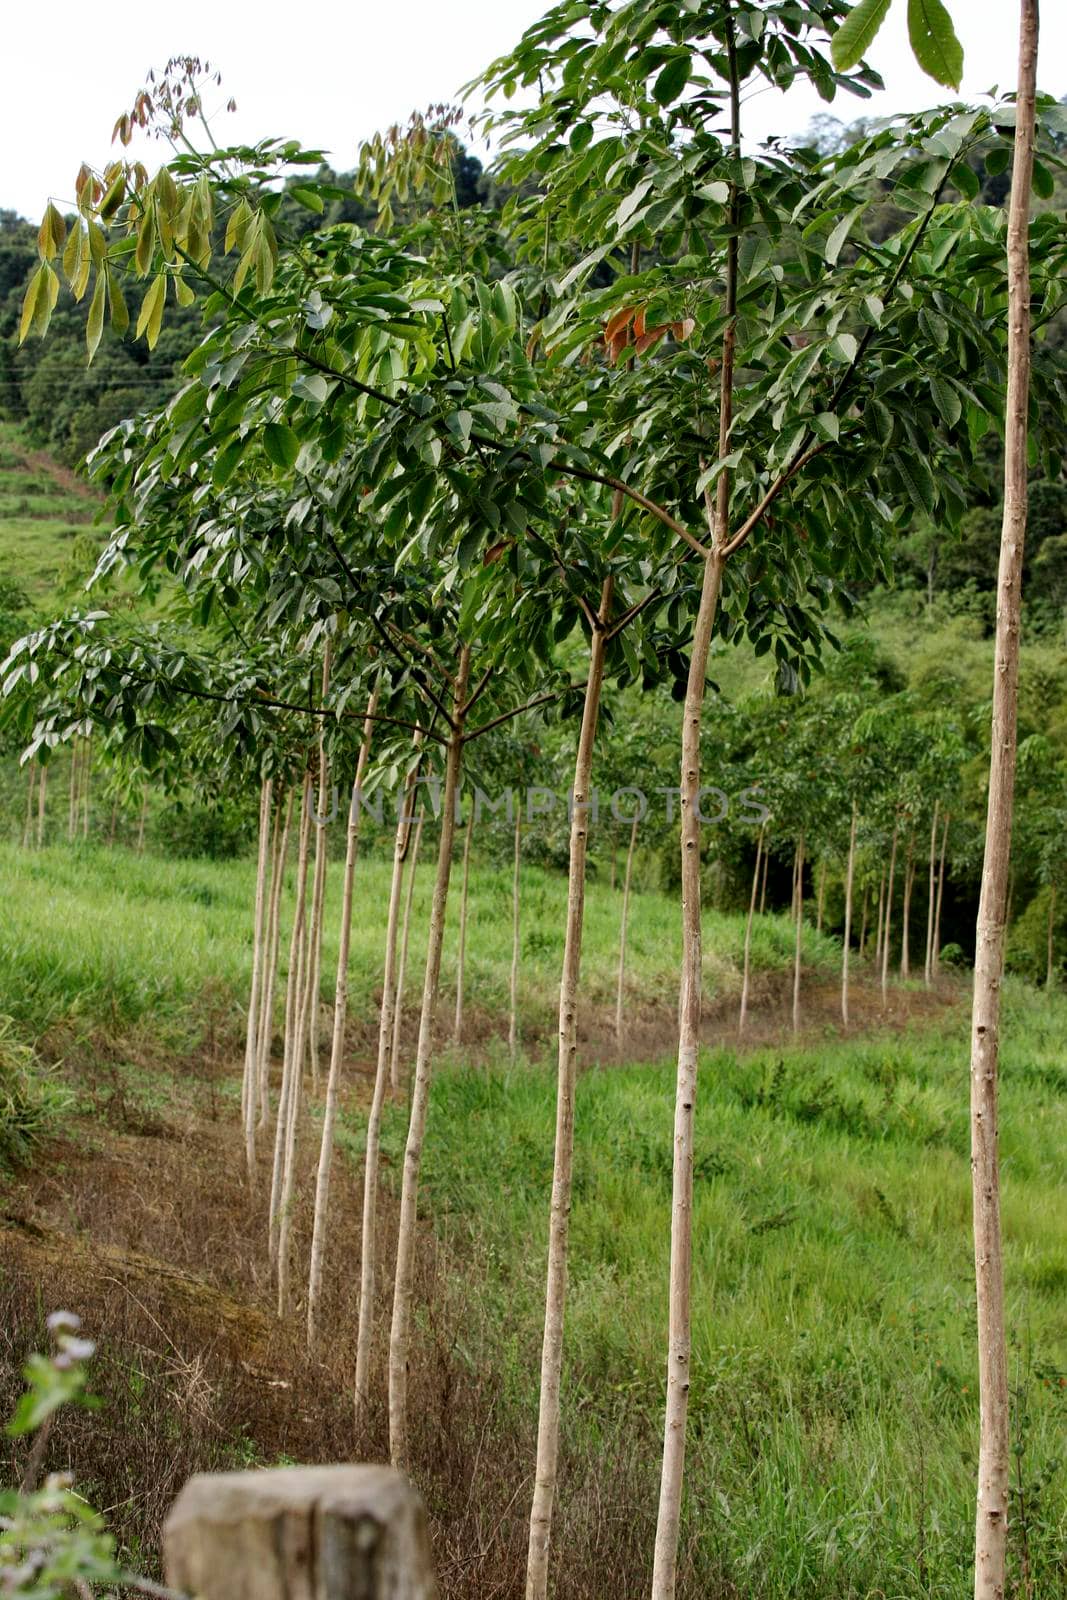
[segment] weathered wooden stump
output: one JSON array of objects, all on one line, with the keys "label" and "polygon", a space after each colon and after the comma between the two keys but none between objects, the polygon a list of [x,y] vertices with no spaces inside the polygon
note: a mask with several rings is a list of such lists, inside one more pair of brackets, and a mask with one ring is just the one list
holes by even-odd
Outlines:
[{"label": "weathered wooden stump", "polygon": [[385,1467],[342,1465],[196,1475],[186,1483],[169,1514],[164,1529],[164,1559],[167,1585],[199,1600],[433,1600],[436,1590],[431,1564],[425,1510],[420,1496],[404,1477]]}]

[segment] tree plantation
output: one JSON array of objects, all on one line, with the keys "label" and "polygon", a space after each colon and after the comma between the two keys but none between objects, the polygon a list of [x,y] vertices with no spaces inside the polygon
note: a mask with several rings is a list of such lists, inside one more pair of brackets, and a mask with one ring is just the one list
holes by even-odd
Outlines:
[{"label": "tree plantation", "polygon": [[[446,103],[401,116],[340,171],[278,129],[230,146],[215,67],[181,56],[151,74],[115,123],[113,155],[31,225],[0,211],[0,598],[7,929],[0,945],[0,1266],[9,1439],[0,1511],[0,1589],[17,1595],[311,1593],[417,1595],[469,1596],[948,1600],[1031,1600],[1067,1591],[1067,1232],[1063,1185],[1067,931],[1067,106],[1039,85],[1037,0],[1021,0],[1010,90],[961,100],[963,50],[941,0],[566,0]],[[366,1555],[354,1500],[299,1511],[297,1464],[384,1463],[388,1555]],[[933,108],[871,117],[882,22],[899,8]],[[207,1486],[203,1527],[165,1516],[192,1472],[258,1472]],[[287,1528],[219,1534],[233,1488]],[[753,137],[754,96],[780,109],[778,136]],[[835,108],[795,128],[793,87]]]}]

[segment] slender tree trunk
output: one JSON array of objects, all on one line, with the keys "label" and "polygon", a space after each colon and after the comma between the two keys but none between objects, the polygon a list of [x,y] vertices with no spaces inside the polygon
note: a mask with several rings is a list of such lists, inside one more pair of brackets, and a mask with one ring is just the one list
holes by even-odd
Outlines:
[{"label": "slender tree trunk", "polygon": [[817,900],[817,905],[816,932],[821,934],[823,921],[827,867],[826,862],[821,862],[819,869]]},{"label": "slender tree trunk", "polygon": [[792,1026],[794,1034],[799,1030],[802,953],[803,909],[803,878],[805,853],[804,846],[804,836],[802,832],[798,841],[796,857],[795,951],[793,989]]},{"label": "slender tree trunk", "polygon": [[935,913],[933,959],[933,973],[936,978],[939,971],[941,944],[941,926],[943,895],[945,880],[947,841],[950,817],[947,811],[944,816],[938,878],[937,899]]},{"label": "slender tree trunk", "polygon": [[465,830],[457,960],[457,980],[453,1036],[453,1044],[458,1047],[462,1040],[464,1004],[465,963],[469,881],[470,854],[474,823],[473,808]]},{"label": "slender tree trunk", "polygon": [[880,970],[884,929],[884,909],[885,871],[884,866],[880,875],[877,911],[875,954],[875,967]]},{"label": "slender tree trunk", "polygon": [[[370,1397],[370,1376],[374,1329],[374,1300],[377,1266],[377,1203],[380,1145],[380,1124],[387,1086],[395,1024],[397,926],[405,862],[411,825],[409,813],[417,771],[412,773],[401,802],[395,839],[393,868],[387,914],[377,1066],[365,1137],[364,1190],[362,1217],[361,1269],[354,1393],[356,1424],[363,1422]],[[442,829],[446,822],[442,812]]]},{"label": "slender tree trunk", "polygon": [[765,849],[764,856],[760,897],[759,913],[761,917],[765,914],[766,908],[767,884],[769,861],[769,850]]},{"label": "slender tree trunk", "polygon": [[623,897],[620,924],[620,940],[615,1023],[616,1047],[621,1051],[622,1046],[628,913],[633,860],[638,828],[638,817],[635,812],[632,824],[624,871]]},{"label": "slender tree trunk", "polygon": [[456,676],[453,718],[448,745],[437,869],[431,908],[423,994],[408,1133],[404,1157],[389,1356],[389,1418],[390,1456],[393,1466],[405,1471],[410,1464],[407,1387],[413,1291],[415,1231],[418,1183],[427,1118],[432,1068],[433,1039],[454,833],[470,663],[470,646],[462,647]]},{"label": "slender tree trunk", "polygon": [[[610,578],[603,586],[596,626],[591,637],[589,666],[581,726],[576,753],[570,818],[567,913],[559,998],[556,1113],[553,1177],[550,1211],[545,1308],[540,1379],[538,1433],[527,1559],[526,1600],[543,1600],[547,1593],[549,1548],[557,1476],[563,1339],[573,1162],[577,1038],[577,1002],[581,958],[592,763],[603,681],[605,644],[604,631],[612,606],[613,586]],[[617,495],[613,503],[613,521],[622,511]]]},{"label": "slender tree trunk", "polygon": [[913,835],[909,833],[906,856],[902,921],[902,936],[900,974],[902,981],[907,981],[910,975],[910,958],[909,943],[911,899],[915,873],[915,864],[913,856]]},{"label": "slender tree trunk", "polygon": [[348,816],[345,859],[342,883],[342,904],[330,1055],[317,1176],[310,1256],[307,1313],[308,1348],[313,1352],[318,1348],[318,1319],[328,1218],[329,1193],[335,1129],[343,1061],[347,1015],[348,978],[354,880],[358,851],[361,815],[360,796],[369,756],[380,683],[379,677],[370,695],[353,785]]},{"label": "slender tree trunk", "polygon": [[892,917],[893,890],[898,837],[898,823],[895,819],[891,845],[891,851],[885,901],[884,926],[882,940],[881,990],[883,1008],[887,1005],[888,971],[890,956]]},{"label": "slender tree trunk", "polygon": [[279,794],[275,819],[272,847],[272,861],[267,924],[266,961],[261,992],[261,1014],[257,1029],[257,1076],[259,1100],[258,1132],[265,1129],[269,1118],[269,1080],[273,1038],[274,1014],[274,992],[278,965],[280,938],[280,907],[283,888],[295,790],[291,784],[284,795]]},{"label": "slender tree trunk", "polygon": [[1054,926],[1056,895],[1056,885],[1051,885],[1050,890],[1047,929],[1047,958],[1046,989],[1052,990],[1055,979],[1054,950]]},{"label": "slender tree trunk", "polygon": [[282,1075],[276,1119],[269,1216],[269,1258],[272,1265],[277,1261],[280,1205],[286,1161],[293,1079],[293,1064],[296,1053],[294,1035],[297,1026],[303,979],[304,936],[306,932],[306,889],[309,834],[308,799],[310,792],[310,776],[306,774],[301,787],[296,893],[291,933],[285,1002]]},{"label": "slender tree trunk", "polygon": [[[690,1381],[692,1218],[694,1127],[702,996],[702,938],[699,800],[700,776],[700,729],[709,647],[722,580],[723,561],[718,533],[706,563],[691,653],[683,718],[681,774],[682,927],[683,937],[679,1017],[679,1043],[674,1121],[667,1381],[663,1452],[651,1600],[674,1600]],[[718,529],[726,530],[726,515],[716,517]]]},{"label": "slender tree trunk", "polygon": [[92,745],[90,736],[85,742],[83,765],[82,769],[81,822],[81,831],[83,840],[87,840],[89,836],[91,769],[91,763]]},{"label": "slender tree trunk", "polygon": [[71,746],[71,760],[69,780],[68,819],[68,841],[73,842],[75,836],[79,789],[79,775],[81,748],[81,741],[75,736]]},{"label": "slender tree trunk", "polygon": [[[308,1017],[308,1053],[310,1062],[312,1091],[317,1094],[320,1084],[321,954],[325,892],[328,862],[326,823],[318,820],[315,831],[315,855],[310,926],[310,955]],[[319,783],[317,817],[321,819],[327,817],[329,804],[329,766],[324,737],[320,732],[319,751]],[[322,698],[325,703],[329,685],[330,665],[330,651],[328,643],[324,648],[322,671]]]},{"label": "slender tree trunk", "polygon": [[934,931],[934,920],[936,889],[936,854],[937,828],[939,816],[939,802],[935,799],[932,820],[929,856],[929,880],[927,926],[924,969],[924,982],[926,989],[930,988],[933,975]]},{"label": "slender tree trunk", "polygon": [[246,1027],[246,1042],[242,1097],[242,1111],[245,1139],[246,1164],[250,1183],[255,1179],[255,1128],[257,1108],[257,1088],[258,1036],[265,930],[266,896],[272,815],[273,782],[268,777],[261,784],[253,938],[252,966]]},{"label": "slender tree trunk", "polygon": [[139,855],[144,852],[145,840],[145,831],[148,807],[148,800],[147,793],[144,794],[140,811],[136,842],[136,851]]},{"label": "slender tree trunk", "polygon": [[971,1051],[971,1156],[977,1300],[980,1418],[974,1600],[1004,1600],[1009,1504],[1010,1426],[999,1185],[998,1124],[998,1066],[1000,1016],[1017,742],[1017,707],[1023,559],[1028,507],[1028,415],[1030,376],[1029,212],[1032,186],[1038,29],[1038,0],[1021,0],[1018,92],[1007,246],[1008,278],[1008,374],[1005,421],[1004,503],[999,568],[989,785],[984,860],[976,934]]},{"label": "slender tree trunk", "polygon": [[516,809],[514,832],[514,852],[512,906],[512,953],[509,996],[509,1023],[508,1040],[510,1057],[513,1061],[517,1054],[519,1039],[518,1010],[518,990],[521,946],[520,941],[521,834],[522,808],[521,797]]},{"label": "slender tree trunk", "polygon": [[299,927],[299,961],[297,981],[294,987],[289,1101],[287,1111],[282,1181],[278,1213],[278,1315],[283,1318],[289,1310],[290,1242],[298,1149],[298,1135],[304,1096],[304,1070],[307,1034],[307,1017],[311,996],[311,931],[307,887],[310,847],[312,783],[309,772],[304,786],[300,860],[298,864],[298,901],[294,925]]},{"label": "slender tree trunk", "polygon": [[[713,515],[707,490],[704,495],[711,537],[694,631],[683,711],[680,784],[681,842],[682,952],[679,1009],[679,1036],[674,1123],[667,1377],[663,1452],[651,1592],[652,1600],[675,1600],[690,1375],[693,1170],[695,1113],[703,978],[700,827],[700,732],[709,649],[721,588],[730,518],[731,477],[725,466],[716,482]],[[740,216],[737,183],[731,183],[728,210],[729,224],[723,306],[725,318],[720,369],[718,460],[722,462],[729,453],[733,413]],[[725,30],[730,90],[730,152],[737,167],[741,159],[740,74],[732,13],[726,13]]]},{"label": "slender tree trunk", "polygon": [[47,783],[48,779],[48,766],[41,764],[38,786],[37,824],[36,842],[38,850],[43,847],[45,838]]},{"label": "slender tree trunk", "polygon": [[857,826],[857,803],[854,799],[852,809],[846,873],[844,926],[842,948],[842,970],[841,1003],[842,1020],[845,1028],[849,1027],[849,974],[855,853]]},{"label": "slender tree trunk", "polygon": [[869,902],[869,884],[864,886],[864,893],[862,905],[860,942],[859,947],[859,956],[861,960],[864,958],[868,932]]},{"label": "slender tree trunk", "polygon": [[750,903],[746,925],[743,954],[743,970],[738,1027],[739,1036],[743,1035],[747,1016],[750,981],[750,969],[751,937],[761,870],[765,831],[765,823],[760,829],[757,841],[757,849],[752,881]]},{"label": "slender tree trunk", "polygon": [[407,880],[396,982],[393,1028],[389,1069],[389,1082],[392,1090],[397,1091],[400,1086],[400,1058],[404,992],[412,919],[412,910],[416,879],[416,872],[424,821],[424,808],[420,805],[406,869]]},{"label": "slender tree trunk", "polygon": [[28,780],[27,803],[22,842],[23,849],[28,850],[32,844],[33,836],[34,805],[37,783],[38,770],[42,770],[35,757],[29,764]]}]

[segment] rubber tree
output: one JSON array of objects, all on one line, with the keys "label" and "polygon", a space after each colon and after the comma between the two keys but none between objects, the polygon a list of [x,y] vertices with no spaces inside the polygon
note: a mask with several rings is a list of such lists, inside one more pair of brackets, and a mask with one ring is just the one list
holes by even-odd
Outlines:
[{"label": "rubber tree", "polygon": [[[821,641],[820,602],[848,570],[876,572],[891,534],[921,505],[952,522],[963,509],[963,478],[973,451],[961,391],[943,381],[942,326],[928,312],[938,275],[954,278],[945,339],[957,314],[966,322],[961,376],[979,373],[971,311],[986,295],[965,266],[986,255],[996,226],[962,198],[975,192],[963,169],[972,138],[989,127],[982,114],[949,111],[896,124],[822,164],[741,155],[739,113],[727,141],[709,131],[709,77],[729,106],[758,75],[780,85],[805,72],[831,93],[835,83],[819,31],[787,7],[714,5],[617,12],[595,9],[592,39],[585,16],[557,7],[490,71],[489,86],[504,92],[537,85],[538,106],[497,117],[525,147],[503,169],[515,183],[536,176],[538,196],[522,191],[513,206],[534,251],[544,248],[555,216],[580,235],[557,279],[541,333],[550,360],[572,359],[598,325],[618,362],[604,434],[615,481],[644,493],[649,523],[679,526],[701,546],[692,595],[682,769],[684,945],[665,1460],[654,1594],[674,1593],[688,1379],[692,1132],[700,1005],[699,746],[707,655],[713,627],[776,647],[784,677],[805,678]],[[912,218],[888,240],[852,249],[879,174],[894,171]],[[848,459],[850,498],[842,497],[838,464]],[[708,363],[719,380],[718,404],[708,397]],[[895,341],[906,334],[909,357],[903,365]],[[856,491],[872,499],[857,518]]]}]

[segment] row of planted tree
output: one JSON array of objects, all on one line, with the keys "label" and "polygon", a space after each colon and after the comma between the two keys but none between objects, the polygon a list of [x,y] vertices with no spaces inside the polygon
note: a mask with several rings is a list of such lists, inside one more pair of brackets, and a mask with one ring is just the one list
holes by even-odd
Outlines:
[{"label": "row of planted tree", "polygon": [[[22,329],[44,334],[63,279],[90,302],[89,348],[129,321],[123,283],[140,282],[137,331],[154,344],[169,305],[204,297],[205,335],[172,402],[115,430],[94,457],[117,520],[96,581],[121,573],[155,604],[149,625],[100,610],[58,618],[18,643],[7,664],[7,688],[26,716],[30,759],[95,729],[149,774],[176,758],[212,781],[261,796],[255,949],[242,1103],[251,1178],[273,1123],[270,1245],[283,1310],[290,1295],[292,1198],[305,1074],[315,1069],[325,848],[310,811],[325,812],[333,780],[402,790],[432,772],[440,785],[440,823],[401,1191],[388,1363],[390,1454],[406,1465],[415,1214],[427,1121],[458,793],[499,729],[535,715],[577,726],[569,784],[568,899],[560,989],[557,1112],[527,1595],[545,1596],[557,1475],[584,894],[600,722],[615,691],[670,685],[681,704],[678,779],[682,932],[663,1467],[652,1588],[657,1600],[675,1593],[688,1401],[693,1140],[702,998],[703,799],[725,712],[704,716],[712,637],[776,657],[778,687],[798,704],[777,714],[807,757],[779,784],[759,854],[794,845],[797,946],[807,861],[845,860],[847,951],[851,949],[856,857],[874,825],[891,836],[879,926],[886,973],[898,883],[907,899],[952,798],[907,754],[872,802],[864,761],[884,712],[855,705],[848,781],[833,780],[836,747],[804,691],[855,586],[888,569],[894,540],[918,515],[952,528],[987,428],[1004,417],[1006,372],[1030,341],[1009,318],[1003,214],[977,203],[973,161],[1018,141],[1012,249],[1027,256],[1035,320],[1055,318],[1063,293],[1067,234],[1052,212],[1029,218],[1033,62],[1018,105],[959,106],[888,123],[832,155],[775,144],[753,154],[743,140],[742,103],[759,84],[866,92],[876,75],[829,58],[827,37],[848,6],[681,1],[646,7],[558,7],[488,72],[485,88],[520,108],[500,112],[502,205],[462,211],[455,202],[450,113],[416,119],[366,147],[359,181],[380,207],[378,234],[339,224],[286,238],[278,186],[323,217],[336,192],[313,175],[320,155],[278,142],[199,154],[196,63],[179,63],[119,121],[120,138],[158,117],[178,152],[155,176],[124,160],[78,174],[76,214],[45,213]],[[400,872],[390,893],[377,1071],[367,1130],[356,1401],[370,1394],[380,1118],[393,1060]],[[984,1432],[977,1563],[983,1596],[1001,1593],[1007,1457],[987,1279],[980,1278]],[[313,1339],[345,1030],[346,940],[341,938],[308,1303]],[[1060,355],[1034,343],[1032,444],[1056,472],[1066,391]],[[298,845],[280,1086],[270,1082],[282,867],[289,835]],[[1003,908],[987,905],[979,946],[984,1050],[995,1005]],[[988,1143],[976,1155],[976,1218],[988,1246],[999,1227]],[[864,221],[891,181],[900,223],[876,239]],[[1063,108],[1041,102],[1042,161],[1055,165]],[[346,918],[353,907],[359,808],[354,809],[344,867]],[[998,864],[1005,848],[1002,805],[989,834]],[[1018,372],[1007,457],[1017,467]],[[403,818],[394,843],[398,863],[415,845]],[[994,768],[1015,738],[994,737]]]}]

